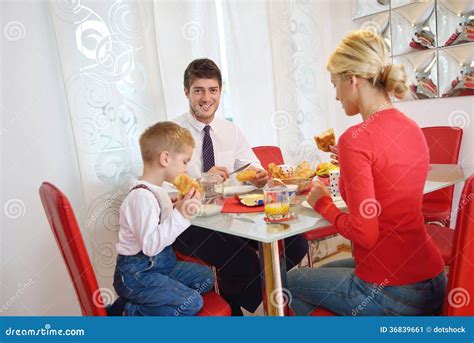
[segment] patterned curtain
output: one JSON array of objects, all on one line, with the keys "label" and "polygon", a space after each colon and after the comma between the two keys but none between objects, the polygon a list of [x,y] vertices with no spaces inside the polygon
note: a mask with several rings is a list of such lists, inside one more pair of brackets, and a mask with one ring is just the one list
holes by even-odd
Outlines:
[{"label": "patterned curtain", "polygon": [[[87,217],[80,221],[91,259],[106,303],[114,297],[111,286],[116,254],[115,246],[118,235],[119,206],[126,195],[128,180],[140,174],[142,166],[137,139],[146,127],[158,121],[170,119],[187,110],[187,101],[183,93],[182,77],[185,67],[194,58],[209,57],[221,66],[222,45],[219,41],[219,31],[215,1],[107,1],[51,0],[50,5],[69,110],[74,135],[75,145],[87,210]],[[221,110],[232,111],[232,116],[252,145],[280,145],[288,163],[295,163],[305,159],[314,165],[320,160],[312,136],[326,128],[327,107],[323,83],[325,79],[316,75],[325,68],[320,36],[323,14],[312,1],[271,1],[265,2],[221,1],[225,42],[230,89],[226,88],[226,94],[232,94],[232,108],[221,103]]]}]

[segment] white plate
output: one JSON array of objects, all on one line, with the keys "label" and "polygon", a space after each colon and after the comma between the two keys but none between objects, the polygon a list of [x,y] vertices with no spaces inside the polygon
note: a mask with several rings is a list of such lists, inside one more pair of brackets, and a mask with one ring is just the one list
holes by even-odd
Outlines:
[{"label": "white plate", "polygon": [[223,207],[222,205],[212,204],[207,204],[202,208],[202,212],[198,215],[203,217],[212,216],[221,213],[222,207]]},{"label": "white plate", "polygon": [[[333,201],[336,207],[340,209],[344,209],[348,207],[347,206],[345,202],[342,199]],[[301,203],[302,206],[307,208],[312,209],[312,208],[309,203],[305,200],[305,201]]]},{"label": "white plate", "polygon": [[234,195],[238,195],[248,193],[256,189],[256,187],[252,185],[238,185],[236,186],[230,186],[224,187],[224,194],[230,196]]}]

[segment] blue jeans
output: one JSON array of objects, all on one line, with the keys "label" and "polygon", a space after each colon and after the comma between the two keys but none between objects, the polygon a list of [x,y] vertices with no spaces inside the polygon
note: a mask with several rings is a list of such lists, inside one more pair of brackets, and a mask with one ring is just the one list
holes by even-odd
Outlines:
[{"label": "blue jeans", "polygon": [[332,262],[317,268],[302,268],[290,271],[288,275],[288,287],[292,296],[291,307],[296,315],[308,315],[317,307],[323,307],[339,315],[366,316],[401,315],[413,316],[418,315],[432,315],[437,313],[442,307],[447,280],[444,272],[430,280],[402,286],[391,286],[383,283],[379,285],[365,282],[354,274],[354,260],[350,258]]},{"label": "blue jeans", "polygon": [[201,294],[209,291],[213,288],[214,278],[212,270],[205,266],[193,263],[177,261],[173,249],[169,246],[156,256],[149,257],[140,252],[136,255],[130,256],[118,255],[114,279],[114,287],[118,295],[126,300],[125,315],[136,316],[191,316],[197,314],[203,306],[203,300]]}]

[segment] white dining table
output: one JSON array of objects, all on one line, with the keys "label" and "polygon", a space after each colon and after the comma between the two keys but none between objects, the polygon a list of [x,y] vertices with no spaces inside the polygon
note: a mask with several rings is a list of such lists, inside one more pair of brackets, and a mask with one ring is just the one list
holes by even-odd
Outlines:
[{"label": "white dining table", "polygon": [[[287,312],[287,295],[283,292],[286,285],[286,270],[284,253],[279,253],[282,249],[284,239],[329,225],[329,223],[312,209],[297,204],[292,208],[295,218],[283,224],[270,224],[264,221],[264,212],[250,213],[219,213],[212,216],[199,216],[191,220],[192,224],[207,229],[254,240],[259,242],[259,256],[263,279],[262,286],[264,309],[266,315],[273,316],[284,316]],[[431,164],[424,188],[424,194],[428,193],[463,182],[474,173],[474,165],[457,165]],[[304,196],[300,196],[300,203],[304,200]]]}]

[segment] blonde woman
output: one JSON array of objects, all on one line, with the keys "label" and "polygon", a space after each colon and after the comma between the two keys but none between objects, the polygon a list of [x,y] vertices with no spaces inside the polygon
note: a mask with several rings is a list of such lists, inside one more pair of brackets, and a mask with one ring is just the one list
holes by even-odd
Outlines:
[{"label": "blonde woman", "polygon": [[293,297],[291,306],[297,315],[308,315],[317,307],[323,307],[341,315],[429,315],[437,313],[442,306],[446,283],[442,257],[426,231],[421,209],[423,196],[423,189],[429,167],[429,152],[423,135],[417,124],[394,107],[390,100],[391,95],[401,99],[407,90],[404,66],[388,64],[388,54],[383,39],[371,32],[359,31],[350,34],[342,41],[330,58],[327,68],[331,74],[331,80],[336,90],[336,98],[342,105],[347,116],[361,115],[363,122],[350,128],[340,137],[337,149],[333,149],[341,168],[340,191],[349,208],[349,213],[342,212],[333,204],[327,188],[319,183],[313,187],[307,199],[313,208],[336,227],[340,234],[353,242],[353,258],[333,262],[314,269],[299,269],[291,271],[288,276],[288,284]]}]

